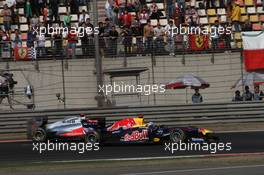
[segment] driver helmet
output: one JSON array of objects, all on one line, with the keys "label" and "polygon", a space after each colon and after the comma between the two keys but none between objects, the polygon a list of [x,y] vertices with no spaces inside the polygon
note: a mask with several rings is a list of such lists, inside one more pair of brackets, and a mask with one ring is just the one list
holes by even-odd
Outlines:
[{"label": "driver helmet", "polygon": [[153,122],[149,122],[148,124],[147,122],[147,126],[153,126],[155,124]]},{"label": "driver helmet", "polygon": [[138,118],[144,118],[144,114],[138,114]]},{"label": "driver helmet", "polygon": [[86,120],[86,115],[83,113],[81,113],[80,116],[81,120]]}]

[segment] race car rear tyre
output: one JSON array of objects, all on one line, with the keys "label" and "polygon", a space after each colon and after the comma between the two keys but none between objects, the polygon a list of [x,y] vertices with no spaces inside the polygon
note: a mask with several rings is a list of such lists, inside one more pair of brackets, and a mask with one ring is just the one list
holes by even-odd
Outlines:
[{"label": "race car rear tyre", "polygon": [[172,130],[170,133],[170,142],[175,143],[180,143],[178,142],[182,141],[184,142],[186,137],[185,132],[180,129],[174,129],[176,130]]},{"label": "race car rear tyre", "polygon": [[86,143],[90,143],[94,144],[95,143],[99,143],[100,141],[100,134],[97,132],[89,132],[91,133],[87,133],[84,139],[85,144]]},{"label": "race car rear tyre", "polygon": [[45,142],[46,140],[46,131],[42,128],[38,128],[35,132],[33,136],[33,141],[38,142]]}]

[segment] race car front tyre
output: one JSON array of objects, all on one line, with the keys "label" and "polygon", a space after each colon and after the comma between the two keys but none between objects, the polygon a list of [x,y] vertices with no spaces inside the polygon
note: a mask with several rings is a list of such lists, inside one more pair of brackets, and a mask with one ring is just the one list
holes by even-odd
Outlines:
[{"label": "race car front tyre", "polygon": [[205,141],[208,143],[218,143],[219,141],[219,137],[211,133],[208,133],[206,136]]},{"label": "race car front tyre", "polygon": [[174,129],[176,130],[172,130],[170,133],[170,142],[175,143],[179,143],[180,141],[184,142],[186,138],[186,136],[185,132],[180,129]]},{"label": "race car front tyre", "polygon": [[42,128],[38,128],[35,132],[33,136],[33,141],[38,142],[45,142],[46,140],[46,131]]}]

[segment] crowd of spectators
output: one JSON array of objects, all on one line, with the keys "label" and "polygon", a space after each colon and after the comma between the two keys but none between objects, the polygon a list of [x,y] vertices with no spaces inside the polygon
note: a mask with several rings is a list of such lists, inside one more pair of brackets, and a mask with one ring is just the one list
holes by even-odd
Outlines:
[{"label": "crowd of spectators", "polygon": [[261,91],[259,85],[255,85],[254,88],[254,92],[251,92],[249,86],[245,86],[245,88],[243,93],[242,96],[239,90],[238,89],[235,93],[235,96],[234,96],[232,101],[236,102],[243,101],[259,101],[263,99],[264,95],[263,91]]},{"label": "crowd of spectators", "polygon": [[[199,3],[199,7],[192,6],[189,1],[181,0],[153,0],[151,5],[147,5],[146,0],[106,0],[105,10],[106,14],[105,20],[98,23],[100,52],[102,56],[109,55],[115,56],[119,51],[118,43],[121,41],[123,45],[125,54],[138,53],[150,54],[154,50],[157,52],[166,52],[173,56],[177,47],[177,42],[180,41],[179,46],[187,46],[187,36],[174,36],[168,35],[169,31],[174,27],[178,27],[181,25],[186,27],[201,26],[198,13],[198,9],[204,9],[215,8],[216,4],[214,0],[207,0]],[[49,38],[51,39],[54,53],[61,55],[63,46],[68,45],[66,52],[75,58],[76,53],[76,46],[79,41],[82,49],[82,54],[92,56],[94,48],[93,34],[86,34],[82,37],[78,38],[78,36],[70,33],[66,36],[58,34],[41,36],[36,34],[33,29],[41,26],[56,25],[70,28],[76,26],[90,27],[94,28],[91,22],[89,12],[78,7],[89,4],[89,0],[16,0],[10,8],[6,3],[0,13],[3,19],[3,26],[0,30],[0,35],[1,49],[2,53],[9,47],[2,42],[8,41],[12,41],[11,48],[13,49],[22,45],[22,40],[26,40],[26,44],[28,48],[35,47],[38,49],[38,55],[42,56],[46,54],[47,50],[45,46],[45,41]],[[227,9],[227,19],[224,23],[219,19],[215,20],[215,24],[211,25],[216,27],[223,26],[227,27],[233,25],[234,32],[247,31],[252,30],[252,25],[249,20],[242,24],[240,20],[241,16],[241,10],[238,1],[230,0],[219,0],[219,7]],[[220,40],[224,41],[225,48],[231,48],[231,37],[224,34],[218,35],[210,36],[211,48],[216,49],[220,47]],[[24,16],[26,17],[29,28],[25,37],[20,33],[19,10],[22,6],[24,9]],[[67,7],[67,13],[60,19],[59,9],[60,3]],[[72,22],[73,15],[78,15],[78,24]],[[164,4],[165,13],[159,8],[158,4]],[[165,25],[161,25],[161,19],[167,19]],[[150,20],[156,20],[156,24],[152,24]],[[14,37],[11,37],[11,33],[14,33]]]}]

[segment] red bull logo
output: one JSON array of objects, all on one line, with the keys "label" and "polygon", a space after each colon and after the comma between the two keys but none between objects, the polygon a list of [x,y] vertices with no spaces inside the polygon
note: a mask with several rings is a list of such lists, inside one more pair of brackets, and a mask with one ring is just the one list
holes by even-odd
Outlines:
[{"label": "red bull logo", "polygon": [[134,131],[130,134],[126,134],[124,137],[124,141],[137,141],[144,140],[148,139],[148,131],[146,130],[141,131],[143,132],[135,131]]},{"label": "red bull logo", "polygon": [[108,131],[112,131],[117,130],[121,127],[123,127],[125,129],[131,128],[132,127],[136,124],[133,118],[127,118],[122,120],[121,120],[114,123],[111,127],[107,128]]}]

